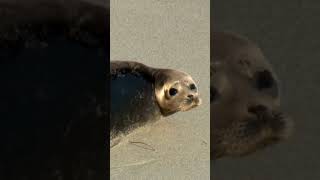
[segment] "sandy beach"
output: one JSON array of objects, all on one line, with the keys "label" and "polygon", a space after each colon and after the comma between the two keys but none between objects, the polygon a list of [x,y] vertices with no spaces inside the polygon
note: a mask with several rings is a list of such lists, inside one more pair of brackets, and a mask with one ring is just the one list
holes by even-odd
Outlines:
[{"label": "sandy beach", "polygon": [[[209,95],[210,35],[210,15],[209,0],[196,1],[188,0],[161,1],[157,0],[112,0],[110,4],[111,52],[111,60],[126,60],[137,61],[153,67],[175,69],[186,72],[191,75],[198,85],[202,102],[201,106],[186,112],[180,112],[172,116],[162,119],[154,124],[138,129],[133,133],[123,139],[121,143],[111,149],[110,157],[111,179],[115,180],[128,179],[164,179],[169,180],[210,179],[210,130]],[[142,148],[128,142],[137,141],[147,144],[149,148]]]}]

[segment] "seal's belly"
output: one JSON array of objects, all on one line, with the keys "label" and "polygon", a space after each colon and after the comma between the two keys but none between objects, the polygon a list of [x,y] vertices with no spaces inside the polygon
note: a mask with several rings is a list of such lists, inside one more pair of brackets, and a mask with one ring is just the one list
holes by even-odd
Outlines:
[{"label": "seal's belly", "polygon": [[111,82],[111,99],[110,104],[111,108],[110,117],[110,134],[111,140],[121,134],[128,134],[132,130],[145,124],[148,122],[155,120],[159,118],[161,113],[155,99],[154,90],[153,84],[138,74],[119,74],[115,75],[112,75]]}]

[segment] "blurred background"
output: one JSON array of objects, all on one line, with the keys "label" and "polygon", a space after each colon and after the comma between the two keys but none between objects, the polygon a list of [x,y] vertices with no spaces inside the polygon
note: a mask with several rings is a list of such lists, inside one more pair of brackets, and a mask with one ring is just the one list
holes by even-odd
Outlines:
[{"label": "blurred background", "polygon": [[295,130],[293,135],[290,140],[254,154],[248,157],[235,159],[227,158],[216,161],[213,165],[213,176],[215,180],[299,180],[303,179],[314,180],[320,179],[320,143],[319,139],[320,131],[319,110],[320,90],[320,39],[320,26],[319,22],[320,12],[320,1],[314,0],[307,1],[293,0],[278,1],[230,0],[219,1],[217,0],[213,2],[213,17],[210,18],[215,31],[232,31],[246,36],[257,43],[262,49],[267,57],[273,65],[281,81],[282,95],[282,105],[284,110],[290,113],[295,123]]}]

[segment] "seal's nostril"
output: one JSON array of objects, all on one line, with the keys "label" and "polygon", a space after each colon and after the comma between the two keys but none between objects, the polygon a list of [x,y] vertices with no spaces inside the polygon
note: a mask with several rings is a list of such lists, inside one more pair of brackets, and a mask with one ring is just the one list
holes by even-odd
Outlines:
[{"label": "seal's nostril", "polygon": [[195,97],[193,95],[189,95],[187,96],[189,99],[193,99]]}]

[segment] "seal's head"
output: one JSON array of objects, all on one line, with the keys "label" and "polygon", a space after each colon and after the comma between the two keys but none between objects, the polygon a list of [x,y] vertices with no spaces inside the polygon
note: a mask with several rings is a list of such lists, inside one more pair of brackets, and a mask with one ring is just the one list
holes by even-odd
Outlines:
[{"label": "seal's head", "polygon": [[201,100],[199,97],[198,88],[191,76],[183,72],[175,70],[167,69],[157,69],[154,75],[155,85],[155,93],[157,101],[160,107],[161,111],[164,116],[167,116],[179,111],[186,111],[197,106],[201,104]]},{"label": "seal's head", "polygon": [[280,102],[278,80],[270,65],[259,48],[247,39],[231,33],[214,33],[213,38],[213,58],[211,62],[211,120],[213,127],[211,131],[211,137],[213,140],[213,158],[216,159],[223,156],[242,156],[250,153],[288,137],[291,124],[289,119],[280,109]]}]

